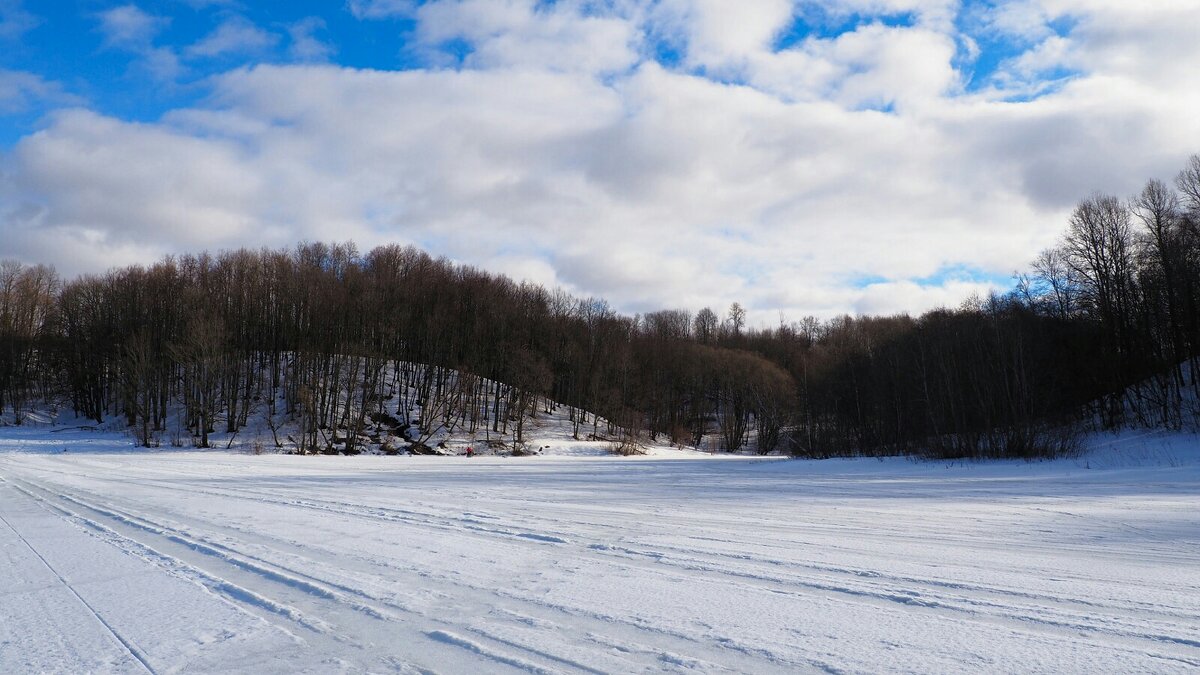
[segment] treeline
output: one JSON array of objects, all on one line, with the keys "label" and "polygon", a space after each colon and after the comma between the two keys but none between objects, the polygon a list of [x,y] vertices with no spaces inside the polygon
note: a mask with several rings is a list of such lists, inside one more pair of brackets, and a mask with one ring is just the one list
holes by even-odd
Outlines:
[{"label": "treeline", "polygon": [[474,432],[482,428],[521,440],[525,418],[548,400],[567,405],[577,435],[600,435],[598,412],[604,416],[604,434],[627,437],[642,430],[683,432],[692,423],[697,439],[719,414],[728,448],[743,447],[751,433],[751,422],[773,426],[765,437],[780,437],[783,420],[771,410],[787,407],[773,400],[793,395],[786,371],[754,354],[689,342],[690,323],[676,333],[667,313],[640,318],[620,317],[602,301],[580,299],[435,258],[415,249],[386,245],[361,256],[354,246],[316,243],[285,251],[240,251],[165,259],[148,267],[135,266],[61,283],[48,268],[6,264],[0,302],[0,399],[19,421],[29,401],[64,398],[77,414],[99,421],[119,414],[147,445],[168,429],[169,416],[182,409],[183,426],[202,448],[216,429],[235,434],[256,414],[265,415],[273,431],[289,423],[300,427],[300,450],[329,450],[334,438],[349,439],[350,448],[373,416],[388,415],[419,426],[410,440],[420,442],[441,428]]},{"label": "treeline", "polygon": [[1011,292],[920,316],[811,318],[769,329],[750,329],[737,302],[725,312],[669,310],[631,317],[615,313],[603,300],[585,299],[438,259],[412,248],[384,246],[362,255],[353,245],[303,244],[291,250],[241,251],[183,256],[63,282],[46,266],[0,265],[0,408],[18,421],[34,401],[63,400],[80,415],[100,421],[117,414],[149,445],[173,423],[203,447],[215,429],[235,434],[257,416],[276,429],[296,430],[292,442],[303,451],[355,451],[364,427],[394,417],[418,444],[439,429],[523,435],[524,420],[541,406],[566,405],[577,436],[642,436],[676,443],[805,455],[917,453],[940,457],[1054,455],[1071,452],[1078,427],[1137,424],[1181,428],[1196,422],[1197,382],[1192,376],[1200,345],[1200,158],[1194,156],[1172,185],[1154,180],[1130,200],[1098,195],[1079,203],[1058,246],[1042,254]]}]

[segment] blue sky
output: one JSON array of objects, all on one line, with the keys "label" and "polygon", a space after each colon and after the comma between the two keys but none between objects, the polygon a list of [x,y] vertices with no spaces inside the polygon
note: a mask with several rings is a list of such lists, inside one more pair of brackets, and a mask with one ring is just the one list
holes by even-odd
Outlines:
[{"label": "blue sky", "polygon": [[[422,60],[405,50],[405,34],[412,30],[413,21],[400,15],[379,20],[360,20],[337,2],[306,0],[271,2],[187,2],[182,0],[133,3],[96,0],[55,0],[44,3],[8,3],[8,11],[22,7],[32,25],[12,47],[0,54],[0,67],[34,73],[59,84],[90,108],[127,119],[153,121],[170,109],[194,104],[210,93],[206,78],[230,69],[260,63],[281,63],[318,58],[357,68],[398,69],[420,67]],[[152,21],[152,34],[146,36],[150,47],[171,50],[180,60],[178,75],[164,82],[147,71],[141,46],[115,43],[105,31],[104,14],[110,10],[134,7]],[[186,56],[189,49],[229,22],[244,23],[266,36],[264,44],[252,43],[212,56]],[[3,126],[3,141],[10,144],[36,126],[39,116],[54,105],[54,101],[39,101],[25,110],[10,114]],[[291,51],[297,42],[288,33],[307,20],[311,27],[307,34],[329,49],[326,54],[299,58]]]},{"label": "blue sky", "polygon": [[433,253],[588,295],[604,295],[625,311],[742,303],[766,321],[812,313],[917,311],[997,288],[1056,237],[1073,202],[1097,190],[1128,194],[1145,178],[1171,176],[1200,134],[1194,111],[1200,0],[1179,0],[1148,6],[1111,0],[744,0],[378,0],[262,2],[243,0],[0,0],[0,258],[50,262],[69,274],[148,260],[171,252],[353,238],[363,247],[390,241],[428,246]]},{"label": "blue sky", "polygon": [[[386,70],[458,67],[471,46],[469,40],[447,40],[432,46],[414,44],[415,10],[424,2],[414,2],[414,11],[354,10],[373,4],[314,0],[255,2],[235,0],[163,0],[136,2],[95,0],[55,0],[41,3],[16,0],[0,0],[7,21],[28,26],[0,55],[0,68],[34,74],[61,87],[67,101],[127,120],[154,121],[170,110],[197,104],[211,93],[208,78],[228,70],[257,64],[325,61],[347,67]],[[772,50],[790,49],[810,38],[832,39],[866,25],[911,26],[918,21],[914,11],[877,12],[841,11],[816,4],[798,7],[793,17],[775,32]],[[980,53],[971,55],[960,45],[965,90],[976,90],[988,86],[998,66],[1027,47],[1020,38],[991,31],[972,18],[988,6],[981,1],[965,4],[958,27],[979,45]],[[52,98],[30,101],[17,110],[8,110],[0,126],[0,142],[9,146],[37,127],[42,115],[65,101]],[[703,74],[706,69],[681,63],[679,54],[686,51],[686,37],[648,33],[641,49],[646,57],[674,69]],[[196,55],[196,47],[224,26],[236,26],[259,41],[227,44],[220,53]],[[144,35],[136,39],[116,39],[105,16],[122,12],[145,19]],[[148,49],[158,49],[179,61],[171,77],[157,77],[145,62]],[[315,53],[297,54],[296,29],[319,47]],[[1055,21],[1055,28],[1065,34],[1070,24],[1066,18]],[[588,8],[588,12],[601,15],[607,8]],[[384,7],[401,3],[373,3]],[[1057,77],[1070,76],[1064,69]]]}]

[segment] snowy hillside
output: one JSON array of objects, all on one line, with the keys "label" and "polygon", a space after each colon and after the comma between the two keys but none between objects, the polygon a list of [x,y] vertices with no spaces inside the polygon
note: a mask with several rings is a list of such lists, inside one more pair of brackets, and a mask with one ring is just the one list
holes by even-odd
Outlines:
[{"label": "snowy hillside", "polygon": [[[396,416],[384,415],[368,422],[353,453],[373,455],[418,453],[439,456],[465,455],[469,447],[474,455],[496,456],[527,455],[604,456],[624,453],[641,456],[693,456],[710,454],[720,448],[717,433],[706,436],[699,447],[673,446],[641,434],[628,438],[622,430],[614,430],[603,418],[549,401],[524,418],[521,443],[515,439],[515,427],[511,424],[500,433],[484,425],[473,431],[462,425],[433,425],[427,434],[418,424],[404,425]],[[100,424],[49,405],[25,414],[20,426],[0,416],[0,443],[5,439],[29,449],[48,450],[101,447],[108,451],[141,451],[194,449],[186,431],[166,430],[156,435],[153,448],[142,447],[137,428],[129,428],[122,417],[114,416]],[[262,408],[249,418],[246,425],[233,433],[215,430],[208,435],[211,448],[248,453],[296,453],[300,426],[294,419],[271,419]],[[332,441],[328,450],[336,455],[345,452],[346,429],[319,431]],[[586,416],[588,423],[576,426],[571,415]],[[422,408],[414,404],[411,416],[419,421]],[[630,441],[623,451],[622,439]]]},{"label": "snowy hillside", "polygon": [[951,464],[889,459],[798,461],[676,455],[628,460],[609,457],[265,457],[220,451],[134,451],[122,436],[7,428],[0,435],[0,573],[0,672],[70,671],[437,672],[1193,672],[1200,667],[1200,447],[1195,436],[1155,434],[1091,439],[1093,450],[1074,460]]}]

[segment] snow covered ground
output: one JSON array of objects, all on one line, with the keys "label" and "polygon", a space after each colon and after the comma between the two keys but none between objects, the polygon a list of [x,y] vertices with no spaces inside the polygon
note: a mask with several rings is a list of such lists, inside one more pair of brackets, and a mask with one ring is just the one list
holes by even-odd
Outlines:
[{"label": "snow covered ground", "polygon": [[652,457],[339,457],[135,450],[117,434],[0,428],[0,672],[541,672],[1195,672],[1200,666],[1200,453],[1194,436],[1099,437],[1086,457],[1058,462],[957,464],[867,460],[793,461],[664,454]]}]

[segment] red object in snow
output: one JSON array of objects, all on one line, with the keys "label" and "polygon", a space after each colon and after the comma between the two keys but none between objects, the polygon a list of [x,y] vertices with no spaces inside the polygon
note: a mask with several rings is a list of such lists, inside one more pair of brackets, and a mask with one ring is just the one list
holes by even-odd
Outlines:
[{"label": "red object in snow", "polygon": [[472,447],[468,446],[466,449],[466,456],[471,457],[475,454]]}]

